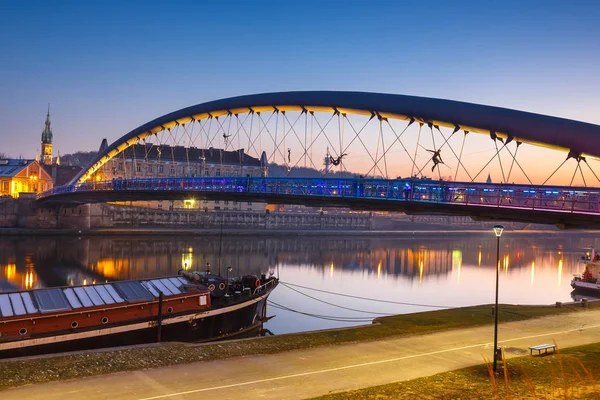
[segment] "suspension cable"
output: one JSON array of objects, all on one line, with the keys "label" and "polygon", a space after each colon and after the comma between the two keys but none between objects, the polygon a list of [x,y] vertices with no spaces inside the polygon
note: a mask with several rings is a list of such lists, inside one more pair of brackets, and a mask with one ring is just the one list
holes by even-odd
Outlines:
[{"label": "suspension cable", "polygon": [[[462,144],[459,157],[458,156],[458,161],[459,165],[463,165],[461,161],[465,143],[467,134],[468,134],[468,131],[464,131],[463,141]],[[459,170],[458,165],[455,174],[454,181],[456,181],[458,172]],[[469,177],[470,178],[471,178],[468,172],[464,166],[463,167],[463,168]]]},{"label": "suspension cable", "polygon": [[571,180],[569,186],[572,186],[572,184],[577,173],[579,164],[579,162],[576,166]]},{"label": "suspension cable", "polygon": [[582,179],[585,187],[587,187],[587,184],[582,170],[580,160],[578,162],[578,167],[581,174]]},{"label": "suspension cable", "polygon": [[[432,138],[433,148],[434,146],[434,152],[437,152],[438,150],[436,147],[434,135],[431,121],[428,125],[429,126]],[[442,163],[439,163],[435,166],[437,166],[438,172],[438,176],[439,180],[441,180],[441,176],[440,165],[438,165]]]},{"label": "suspension cable", "polygon": [[519,146],[523,143],[518,141],[516,142],[517,146],[514,156],[513,154],[508,146],[506,146],[506,149],[513,158],[514,163],[516,163],[519,168],[531,185],[533,185],[533,182],[529,177],[520,164],[516,158],[517,152],[519,148]]},{"label": "suspension cable", "polygon": [[592,173],[596,178],[600,183],[600,179],[596,174],[587,161],[586,158],[583,158],[583,160],[588,167]]},{"label": "suspension cable", "polygon": [[505,181],[506,183],[506,177],[504,173],[503,165],[502,164],[501,157],[499,156],[499,152],[497,144],[497,140],[494,137],[494,142],[497,152],[496,150],[496,155],[499,161],[501,171],[504,183]]},{"label": "suspension cable", "polygon": [[385,175],[386,179],[389,179],[388,169],[387,164],[387,160],[385,150],[384,138],[383,131],[383,120],[384,119],[380,118],[380,133],[381,137],[382,149],[383,153],[382,156],[384,160]]},{"label": "suspension cable", "polygon": [[413,176],[414,170],[416,163],[417,152],[421,134],[423,123],[420,122],[419,125],[420,125],[418,134],[417,143],[415,150],[413,161],[413,165],[411,171],[411,179]]},{"label": "suspension cable", "polygon": [[542,184],[542,186],[545,185],[548,180],[551,179],[554,174],[565,164],[568,159],[568,158],[564,160],[554,171]]},{"label": "suspension cable", "polygon": [[502,149],[506,148],[506,145],[504,145],[499,149],[496,147],[497,150],[495,155],[487,162],[472,180],[471,182],[473,182],[485,169],[496,157]]}]

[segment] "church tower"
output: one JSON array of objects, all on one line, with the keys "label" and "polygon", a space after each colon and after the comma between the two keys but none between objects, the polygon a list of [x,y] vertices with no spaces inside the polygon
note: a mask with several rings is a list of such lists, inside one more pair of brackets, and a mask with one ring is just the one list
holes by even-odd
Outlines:
[{"label": "church tower", "polygon": [[42,133],[41,138],[41,156],[42,154],[41,160],[43,164],[52,165],[52,142],[53,136],[51,128],[50,116],[49,111],[49,104],[48,107],[47,117],[45,123],[45,127]]}]

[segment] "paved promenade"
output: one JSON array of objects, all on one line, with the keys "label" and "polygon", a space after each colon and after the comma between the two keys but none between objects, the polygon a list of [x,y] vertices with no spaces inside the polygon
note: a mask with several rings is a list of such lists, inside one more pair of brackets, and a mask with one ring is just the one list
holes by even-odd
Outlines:
[{"label": "paved promenade", "polygon": [[[482,363],[484,357],[490,358],[492,354],[493,325],[481,327],[455,330],[424,335],[287,352],[277,354],[237,358],[107,375],[76,380],[28,386],[0,392],[1,400],[101,399],[126,400],[176,399],[180,400],[218,398],[223,400],[256,399],[303,399],[338,391],[355,389],[425,376]],[[580,313],[571,313],[525,321],[502,324],[499,329],[499,344],[507,348],[506,357],[528,355],[528,346],[556,342],[559,347],[568,347],[600,341],[600,309]]]}]

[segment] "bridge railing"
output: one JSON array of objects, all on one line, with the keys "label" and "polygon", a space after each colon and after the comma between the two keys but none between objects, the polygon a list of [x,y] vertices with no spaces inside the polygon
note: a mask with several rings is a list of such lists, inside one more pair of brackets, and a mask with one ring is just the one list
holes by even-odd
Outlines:
[{"label": "bridge railing", "polygon": [[108,181],[93,181],[75,185],[57,187],[38,195],[38,199],[70,193],[85,192],[110,192],[129,191],[133,192],[176,191],[195,193],[247,193],[261,195],[281,196],[283,201],[285,197],[298,196],[336,198],[423,202],[444,204],[510,208],[585,213],[599,213],[600,189],[587,188],[553,187],[507,184],[491,184],[404,179],[391,180],[362,178],[349,179],[299,178],[227,177],[200,178],[118,179]]}]

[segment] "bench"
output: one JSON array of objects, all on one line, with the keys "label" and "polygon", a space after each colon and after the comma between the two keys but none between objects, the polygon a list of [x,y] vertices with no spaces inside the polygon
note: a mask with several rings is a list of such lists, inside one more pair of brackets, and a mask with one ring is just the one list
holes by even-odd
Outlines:
[{"label": "bench", "polygon": [[546,355],[547,351],[548,353],[548,349],[552,349],[555,353],[556,349],[556,345],[554,344],[543,344],[541,345],[529,347],[530,351],[530,355],[532,355],[533,351],[538,351],[538,355],[540,355],[542,350],[544,350]]}]

